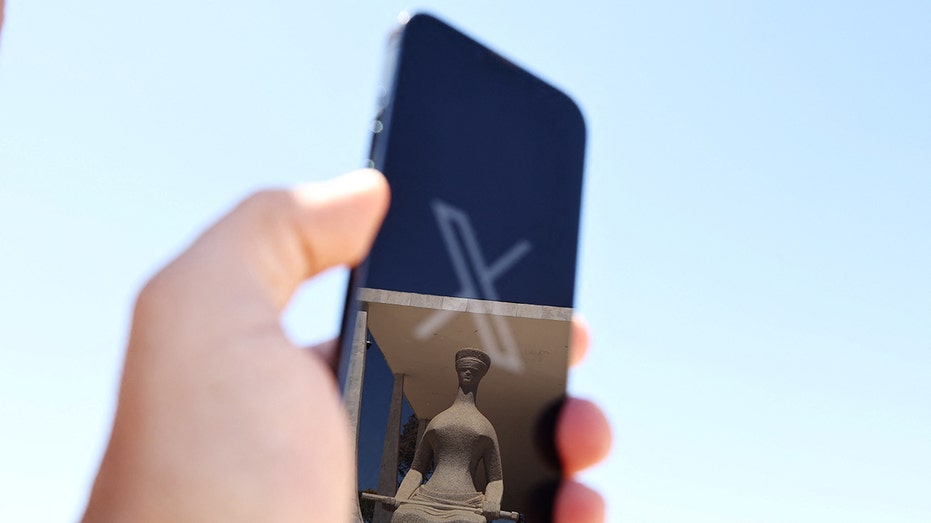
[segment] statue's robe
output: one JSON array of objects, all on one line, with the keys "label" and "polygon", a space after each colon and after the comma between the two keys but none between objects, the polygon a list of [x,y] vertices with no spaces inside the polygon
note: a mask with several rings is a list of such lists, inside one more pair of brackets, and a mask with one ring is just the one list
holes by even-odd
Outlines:
[{"label": "statue's robe", "polygon": [[425,484],[418,486],[410,497],[411,501],[442,505],[463,507],[462,509],[436,508],[413,503],[402,503],[393,515],[392,523],[486,523],[486,518],[480,513],[485,498],[484,494],[475,489],[485,487],[476,485],[476,474],[479,463],[484,462],[487,481],[501,480],[502,474],[497,438],[491,423],[473,406],[454,405],[432,418],[419,445],[411,468],[425,475],[431,463],[435,461],[434,473]]}]

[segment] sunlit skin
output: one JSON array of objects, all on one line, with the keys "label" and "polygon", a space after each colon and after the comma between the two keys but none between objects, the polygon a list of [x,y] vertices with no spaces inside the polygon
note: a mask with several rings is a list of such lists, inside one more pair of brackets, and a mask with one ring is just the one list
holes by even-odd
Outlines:
[{"label": "sunlit skin", "polygon": [[[364,170],[328,182],[282,191],[266,191],[253,195],[202,235],[191,247],[157,274],[145,287],[137,299],[116,414],[109,444],[97,475],[83,521],[347,521],[351,486],[352,457],[346,423],[331,371],[335,344],[331,341],[306,351],[292,345],[278,323],[287,301],[303,281],[334,265],[356,265],[365,255],[388,207],[388,185],[378,171]],[[582,469],[603,459],[610,447],[610,430],[601,411],[585,400],[568,400],[555,435],[567,472]],[[555,522],[598,523],[604,520],[604,504],[598,493],[568,479],[557,496]],[[588,331],[574,321],[569,361],[578,362],[587,350]],[[5,1],[0,0],[0,35],[3,27]],[[460,376],[465,383],[475,380],[470,370]]]},{"label": "sunlit skin", "polygon": [[[113,430],[82,521],[230,521],[347,521],[352,485],[352,454],[345,417],[332,374],[333,341],[304,351],[287,340],[279,322],[282,310],[301,282],[335,265],[355,265],[363,259],[388,207],[388,185],[378,171],[362,170],[331,181],[282,191],[263,191],[247,199],[150,280],[137,298]],[[600,460],[607,452],[611,434],[602,414],[590,402],[568,403],[556,435],[567,470],[577,470]],[[569,480],[560,492],[556,507],[556,523],[595,523],[603,521],[604,508],[600,495]],[[573,330],[572,362],[581,359],[587,334],[577,323]],[[469,383],[478,379],[469,370],[460,377]],[[3,24],[4,0],[0,0],[0,30]],[[597,412],[578,421],[578,413]],[[596,448],[588,452],[574,452],[574,448]]]},{"label": "sunlit skin", "polygon": [[[251,196],[213,226],[148,282],[137,298],[125,360],[116,416],[106,454],[99,468],[83,521],[183,522],[188,521],[348,521],[353,462],[346,421],[332,373],[336,342],[331,341],[304,351],[290,342],[280,326],[280,315],[299,284],[332,266],[357,264],[364,258],[388,207],[389,189],[381,173],[364,169],[327,182],[278,191],[264,191]],[[610,448],[610,429],[600,409],[588,400],[568,399],[555,434],[565,470],[571,474],[602,460]],[[599,494],[568,478],[556,496],[555,523],[603,523],[604,503]],[[588,351],[588,329],[575,318],[570,345],[570,363],[578,363]],[[484,373],[465,365],[459,373],[461,387],[474,389]],[[0,35],[4,19],[4,0],[0,0]]]},{"label": "sunlit skin", "polygon": [[[336,265],[355,265],[365,257],[388,206],[389,189],[382,175],[375,170],[360,170],[333,180],[280,191],[263,191],[247,199],[205,233],[147,283],[137,299],[112,434],[83,521],[348,521],[353,485],[353,458],[348,427],[331,368],[332,342],[307,352],[294,345],[281,329],[280,315],[294,292],[306,279]],[[589,401],[567,400],[555,434],[565,470],[571,473],[599,461],[608,451],[611,433],[601,411]],[[600,495],[568,479],[556,497],[555,523],[602,523],[605,509]],[[574,327],[570,360],[577,361],[587,335],[582,327]],[[463,373],[474,384],[477,376]]]}]

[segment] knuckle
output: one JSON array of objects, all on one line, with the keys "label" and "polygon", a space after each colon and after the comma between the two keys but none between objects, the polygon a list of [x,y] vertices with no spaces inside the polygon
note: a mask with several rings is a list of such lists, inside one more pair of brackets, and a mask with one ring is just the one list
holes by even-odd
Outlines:
[{"label": "knuckle", "polygon": [[173,264],[169,264],[149,279],[140,290],[136,298],[135,309],[136,316],[146,316],[151,315],[154,311],[169,305],[174,301],[173,296],[174,278],[172,274],[174,270]]},{"label": "knuckle", "polygon": [[270,238],[279,238],[281,233],[292,228],[300,214],[297,210],[297,205],[292,193],[285,190],[265,189],[254,192],[243,200],[232,212],[229,216],[228,225],[238,232],[237,236],[240,240],[244,238],[249,238],[253,241],[262,242]]},{"label": "knuckle", "polygon": [[266,216],[274,211],[290,206],[294,202],[289,192],[282,190],[268,189],[264,189],[252,193],[243,200],[235,209],[233,213],[243,213],[251,215]]}]

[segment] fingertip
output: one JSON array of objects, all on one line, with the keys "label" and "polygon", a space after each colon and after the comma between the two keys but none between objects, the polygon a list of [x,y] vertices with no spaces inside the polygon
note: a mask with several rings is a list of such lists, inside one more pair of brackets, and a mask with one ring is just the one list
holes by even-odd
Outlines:
[{"label": "fingertip", "polygon": [[596,491],[584,485],[574,481],[566,481],[561,486],[557,495],[554,513],[554,523],[603,523],[605,519],[605,503],[601,495]]},{"label": "fingertip", "polygon": [[367,168],[354,171],[348,174],[358,177],[360,186],[365,187],[370,197],[373,201],[373,205],[379,209],[381,218],[383,218],[389,207],[391,195],[390,186],[384,175],[378,170],[371,168]]},{"label": "fingertip", "polygon": [[385,175],[378,170],[373,168],[364,168],[348,172],[346,176],[353,176],[366,177],[372,179],[371,183],[378,185],[383,185],[386,189],[388,185]]},{"label": "fingertip", "polygon": [[299,186],[292,192],[302,211],[300,218],[307,242],[308,252],[315,263],[309,275],[338,264],[357,265],[366,256],[386,214],[390,200],[390,189],[384,176],[376,169],[359,169],[326,181]]},{"label": "fingertip", "polygon": [[557,429],[556,442],[559,450],[564,471],[568,476],[599,462],[606,457],[610,450],[612,438],[610,425],[602,410],[594,403],[588,400],[576,398],[567,398],[561,412]]},{"label": "fingertip", "polygon": [[299,186],[297,190],[299,197],[313,199],[322,195],[330,199],[341,198],[365,199],[368,206],[382,214],[386,211],[390,200],[390,187],[384,175],[378,170],[371,168],[364,168],[348,172],[323,182],[313,183]]},{"label": "fingertip", "polygon": [[572,319],[570,341],[570,366],[573,366],[581,362],[587,354],[590,344],[590,331],[587,323],[583,317],[578,314],[574,314]]},{"label": "fingertip", "polygon": [[371,190],[380,194],[386,197],[389,196],[390,188],[386,178],[379,170],[372,168],[364,168],[349,172],[336,179],[348,180],[347,183]]}]

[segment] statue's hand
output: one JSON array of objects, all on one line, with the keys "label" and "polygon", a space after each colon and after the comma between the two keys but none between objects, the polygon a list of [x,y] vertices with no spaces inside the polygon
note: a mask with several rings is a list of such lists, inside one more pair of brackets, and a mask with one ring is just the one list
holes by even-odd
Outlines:
[{"label": "statue's hand", "polygon": [[483,508],[482,508],[484,517],[490,521],[498,518],[501,508],[500,502],[489,501],[487,500],[483,502]]}]

